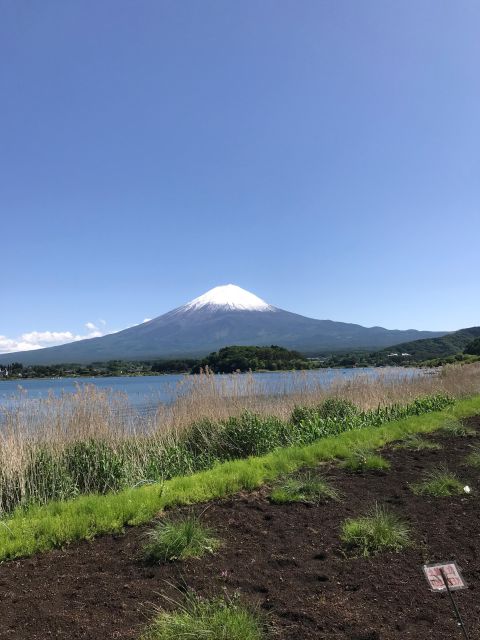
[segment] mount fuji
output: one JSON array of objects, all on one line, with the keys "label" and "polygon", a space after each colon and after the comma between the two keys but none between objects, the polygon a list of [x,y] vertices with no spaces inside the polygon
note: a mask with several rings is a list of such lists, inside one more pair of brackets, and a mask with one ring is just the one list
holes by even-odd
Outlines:
[{"label": "mount fuji", "polygon": [[222,347],[230,345],[256,345],[261,346],[275,344],[309,354],[330,351],[358,349],[377,349],[408,341],[441,336],[448,333],[410,330],[390,330],[380,327],[367,328],[359,325],[333,321],[313,319],[274,307],[252,293],[232,284],[216,287],[186,304],[151,320],[116,333],[57,346],[29,351],[4,354],[0,357],[0,363],[20,362],[27,365],[33,364],[87,363],[114,360],[145,360],[203,356]]}]

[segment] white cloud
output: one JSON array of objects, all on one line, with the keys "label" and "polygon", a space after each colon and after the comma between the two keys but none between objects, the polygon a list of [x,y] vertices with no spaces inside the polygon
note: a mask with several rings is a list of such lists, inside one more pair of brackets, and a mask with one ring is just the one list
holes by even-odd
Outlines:
[{"label": "white cloud", "polygon": [[143,323],[148,322],[152,319],[150,318],[144,318]]},{"label": "white cloud", "polygon": [[26,351],[48,347],[91,338],[104,336],[105,332],[100,329],[92,322],[88,322],[84,324],[88,332],[84,335],[76,334],[70,331],[33,331],[24,333],[15,338],[10,338],[0,334],[0,354],[21,351]]}]

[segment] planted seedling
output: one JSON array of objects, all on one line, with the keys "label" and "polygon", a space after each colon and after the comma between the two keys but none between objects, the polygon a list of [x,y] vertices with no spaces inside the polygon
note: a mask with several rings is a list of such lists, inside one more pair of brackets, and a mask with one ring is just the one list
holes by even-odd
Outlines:
[{"label": "planted seedling", "polygon": [[309,504],[317,504],[325,500],[340,500],[341,496],[339,491],[330,485],[324,477],[308,472],[297,476],[288,478],[281,484],[274,488],[270,496],[270,500],[277,504],[297,503],[298,502]]},{"label": "planted seedling", "polygon": [[364,516],[346,520],[342,526],[341,538],[346,547],[351,550],[365,556],[376,554],[383,551],[400,551],[411,544],[410,531],[406,523],[383,507],[376,505]]},{"label": "planted seedling", "polygon": [[381,456],[369,450],[362,449],[358,449],[345,459],[341,466],[348,471],[356,473],[369,472],[384,472],[390,469],[391,466],[389,462]]},{"label": "planted seedling", "polygon": [[441,466],[433,469],[426,473],[422,481],[411,486],[412,491],[417,495],[424,495],[432,497],[443,497],[456,496],[470,493],[470,487],[460,480],[456,474],[452,472],[445,466]]},{"label": "planted seedling", "polygon": [[147,540],[142,551],[143,560],[148,564],[155,564],[164,561],[182,560],[193,557],[198,558],[208,553],[212,553],[221,543],[213,536],[212,531],[201,523],[198,517],[191,515],[181,519],[166,519],[162,521],[151,531],[147,535]]}]

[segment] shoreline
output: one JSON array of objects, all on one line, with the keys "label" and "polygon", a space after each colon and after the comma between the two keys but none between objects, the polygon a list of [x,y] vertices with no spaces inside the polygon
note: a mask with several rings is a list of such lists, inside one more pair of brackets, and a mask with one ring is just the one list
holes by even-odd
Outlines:
[{"label": "shoreline", "polygon": [[[407,365],[368,365],[364,366],[344,365],[317,367],[306,369],[279,369],[275,370],[261,369],[255,370],[211,373],[210,375],[221,376],[256,374],[266,374],[291,373],[330,370],[339,370],[392,369],[420,369],[425,371],[425,373],[432,372],[432,374],[443,367],[426,367],[421,364],[409,364]],[[128,378],[151,377],[162,377],[176,375],[190,377],[204,375],[187,371],[173,371],[171,372],[152,372],[101,374],[74,374],[59,376],[36,376],[22,377],[18,376],[0,377],[0,382],[24,381],[29,380],[50,380],[103,378]]]}]

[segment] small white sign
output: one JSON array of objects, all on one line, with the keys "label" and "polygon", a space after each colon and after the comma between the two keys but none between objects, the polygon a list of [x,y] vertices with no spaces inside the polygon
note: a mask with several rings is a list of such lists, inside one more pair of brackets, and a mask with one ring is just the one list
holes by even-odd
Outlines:
[{"label": "small white sign", "polygon": [[431,590],[437,592],[446,591],[446,587],[445,582],[442,576],[442,569],[444,575],[448,582],[449,590],[455,590],[468,588],[462,576],[458,567],[455,562],[447,562],[429,565],[424,565],[423,569],[427,580],[430,586]]}]

